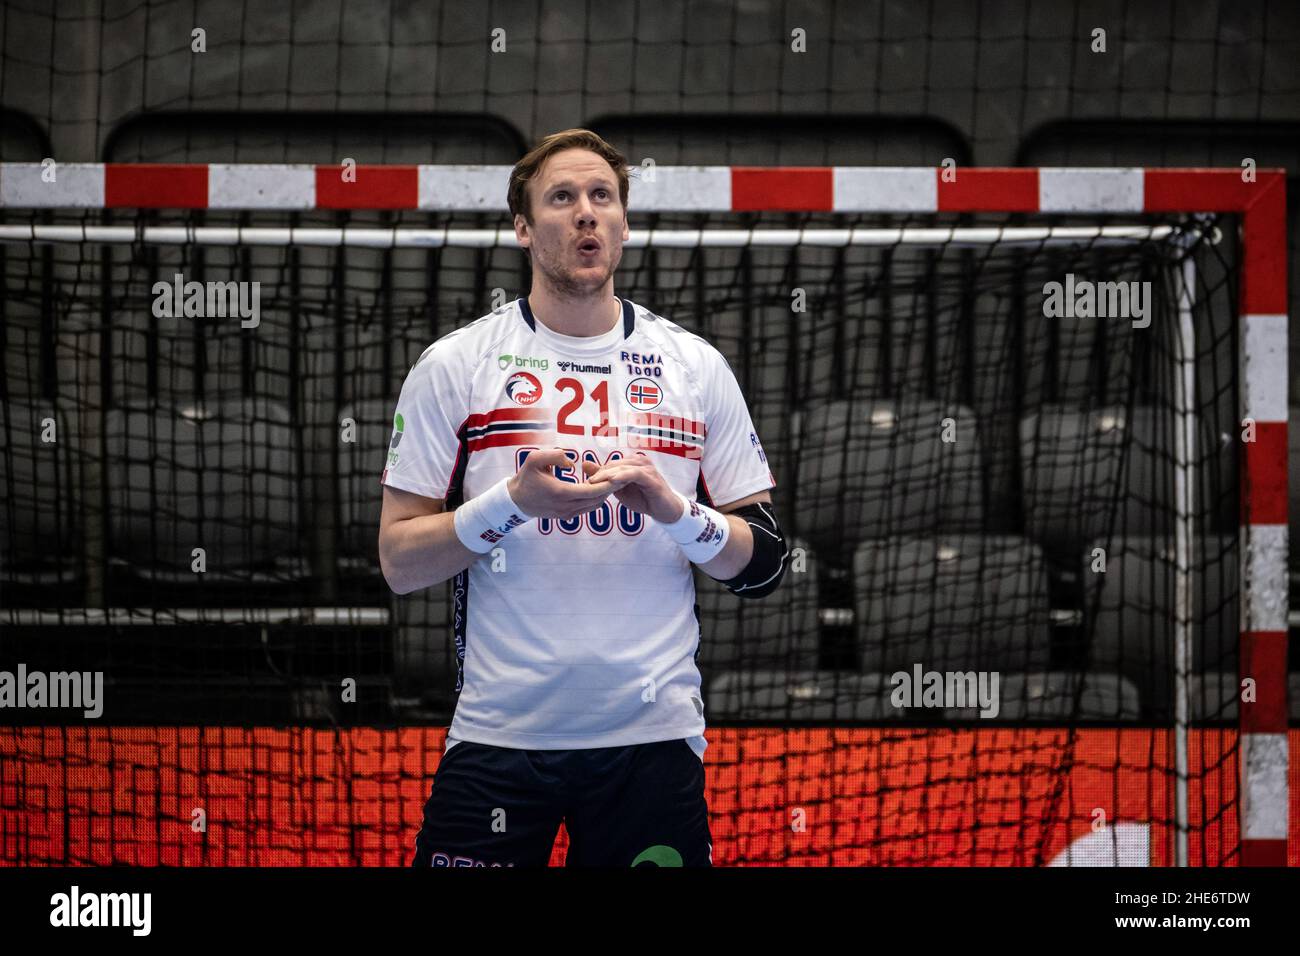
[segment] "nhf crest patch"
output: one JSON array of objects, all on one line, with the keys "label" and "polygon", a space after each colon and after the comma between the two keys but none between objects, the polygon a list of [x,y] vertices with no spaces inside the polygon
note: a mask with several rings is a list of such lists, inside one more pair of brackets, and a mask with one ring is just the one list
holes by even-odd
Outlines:
[{"label": "nhf crest patch", "polygon": [[664,394],[662,386],[647,378],[638,378],[631,381],[625,389],[625,398],[630,406],[639,410],[649,410],[657,407],[663,400]]},{"label": "nhf crest patch", "polygon": [[515,404],[528,407],[538,401],[542,393],[542,385],[536,377],[527,372],[517,372],[508,378],[505,385],[505,394]]}]

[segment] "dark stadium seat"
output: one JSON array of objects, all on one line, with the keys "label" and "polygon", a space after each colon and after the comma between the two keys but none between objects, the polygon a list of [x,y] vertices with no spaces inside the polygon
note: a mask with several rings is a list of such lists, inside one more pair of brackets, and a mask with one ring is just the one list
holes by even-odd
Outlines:
[{"label": "dark stadium seat", "polygon": [[132,406],[110,410],[106,415],[107,483],[113,559],[128,565],[135,575],[159,585],[194,583],[199,576],[191,569],[193,548],[202,547],[206,553],[205,584],[270,584],[303,579],[308,573],[299,540],[297,438],[285,407],[258,399],[213,402],[205,406]]},{"label": "dark stadium seat", "polygon": [[[1113,674],[1091,673],[1084,681],[1074,672],[1050,671],[1024,674],[1010,673],[999,675],[998,714],[987,719],[1005,722],[1032,721],[1047,721],[1065,724],[1081,720],[1136,720],[1140,715],[1140,700],[1137,688],[1128,680]],[[945,719],[960,720],[980,719],[980,707],[945,708]]]},{"label": "dark stadium seat", "polygon": [[1021,419],[1024,508],[1027,533],[1054,555],[1075,554],[1084,543],[1120,527],[1128,534],[1146,534],[1168,529],[1172,513],[1173,416],[1162,422],[1157,408],[1112,406],[1083,412],[1059,405],[1049,405]]},{"label": "dark stadium seat", "polygon": [[[1084,584],[1085,629],[1090,637],[1089,668],[1094,671],[1123,674],[1136,684],[1152,717],[1171,715],[1174,659],[1175,570],[1172,538],[1141,536],[1095,541],[1083,556],[1081,573]],[[1234,669],[1239,638],[1238,555],[1236,540],[1228,535],[1196,538],[1191,559],[1195,572],[1191,578],[1193,630],[1191,666],[1194,674]],[[1106,573],[1091,571],[1095,547],[1105,549]]]},{"label": "dark stadium seat", "polygon": [[[694,576],[701,631],[699,665],[706,672],[733,668],[803,670],[816,668],[819,648],[818,597],[815,557],[805,541],[798,539],[789,542],[792,552],[791,563],[779,588],[762,599],[740,598],[694,565]],[[802,561],[797,550],[803,548]]]},{"label": "dark stadium seat", "polygon": [[[76,600],[67,590],[81,575],[77,536],[77,471],[75,467],[75,441],[64,415],[46,402],[11,401],[0,403],[0,490],[4,495],[0,510],[0,576],[9,606],[38,599],[45,589],[57,586],[46,603],[66,605]],[[52,434],[54,441],[44,441],[45,434]]]},{"label": "dark stadium seat", "polygon": [[393,637],[393,703],[395,711],[409,715],[416,711],[423,712],[432,719],[449,720],[454,707],[457,666],[452,624],[451,581],[403,595],[392,594],[390,601],[394,622]]},{"label": "dark stadium seat", "polygon": [[889,674],[921,664],[924,670],[990,670],[1027,672],[1047,669],[1050,662],[1049,604],[1045,564],[1039,548],[1022,538],[966,535],[935,538],[898,538],[863,542],[854,553],[855,625],[862,670]]},{"label": "dark stadium seat", "polygon": [[1238,707],[1240,690],[1237,675],[1229,671],[1211,671],[1204,673],[1193,673],[1189,675],[1189,705],[1191,720],[1236,721],[1239,715]]},{"label": "dark stadium seat", "polygon": [[[799,530],[821,554],[847,560],[857,542],[869,538],[978,531],[982,526],[984,496],[980,445],[972,410],[917,398],[898,402],[837,400],[812,406],[804,415],[794,502]],[[953,442],[943,441],[943,420],[954,419]]]},{"label": "dark stadium seat", "polygon": [[[1128,391],[1136,376],[1143,375],[1144,366],[1139,355],[1144,342],[1137,337],[1151,338],[1148,329],[1135,329],[1131,320],[1074,315],[1072,310],[1044,319],[1042,294],[1029,296],[1036,314],[1024,321],[1024,355],[1027,395],[1040,395],[1062,403],[1088,403],[1095,407],[1130,401]],[[1061,283],[1067,274],[1104,275],[1108,281],[1137,281],[1143,279],[1139,261],[1106,255],[1106,250],[1094,250],[1092,254],[1077,248],[1049,250],[1040,263],[1045,276]]]},{"label": "dark stadium seat", "polygon": [[819,670],[787,671],[744,670],[722,672],[706,686],[706,719],[721,718],[781,722],[795,720],[827,721],[832,720],[874,720],[901,719],[906,713],[890,705],[889,687],[881,675]]}]

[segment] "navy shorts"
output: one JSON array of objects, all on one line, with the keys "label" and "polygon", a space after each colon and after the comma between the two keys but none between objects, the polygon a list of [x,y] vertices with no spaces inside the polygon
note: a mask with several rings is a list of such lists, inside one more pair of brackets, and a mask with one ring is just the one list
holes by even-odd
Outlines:
[{"label": "navy shorts", "polygon": [[569,832],[568,866],[711,866],[711,845],[702,762],[684,738],[630,746],[574,750],[520,750],[461,741],[442,756],[416,841],[415,866],[547,866],[561,821]]}]

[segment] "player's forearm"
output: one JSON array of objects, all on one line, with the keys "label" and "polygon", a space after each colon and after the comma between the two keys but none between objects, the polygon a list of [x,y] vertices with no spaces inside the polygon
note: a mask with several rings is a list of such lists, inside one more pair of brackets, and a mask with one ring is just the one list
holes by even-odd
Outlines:
[{"label": "player's forearm", "polygon": [[395,522],[386,530],[380,541],[380,563],[386,581],[395,593],[404,594],[444,582],[473,563],[481,555],[469,549],[460,541],[455,529],[454,511],[436,514],[422,515]]},{"label": "player's forearm", "polygon": [[712,578],[722,581],[729,580],[739,574],[749,562],[753,554],[753,534],[746,521],[736,516],[724,515],[729,525],[729,536],[722,550],[711,560],[700,565],[701,569]]}]

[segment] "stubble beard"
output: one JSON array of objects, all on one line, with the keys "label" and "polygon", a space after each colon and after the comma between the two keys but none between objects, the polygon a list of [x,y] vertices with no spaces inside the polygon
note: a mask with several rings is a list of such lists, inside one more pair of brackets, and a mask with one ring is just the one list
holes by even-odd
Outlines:
[{"label": "stubble beard", "polygon": [[534,257],[533,266],[543,277],[555,296],[560,299],[577,302],[597,298],[613,276],[617,263],[612,260],[599,282],[578,278],[574,270],[563,268],[552,268],[540,257]]}]

